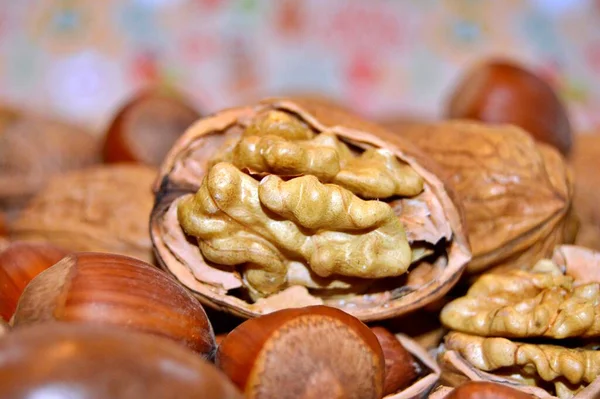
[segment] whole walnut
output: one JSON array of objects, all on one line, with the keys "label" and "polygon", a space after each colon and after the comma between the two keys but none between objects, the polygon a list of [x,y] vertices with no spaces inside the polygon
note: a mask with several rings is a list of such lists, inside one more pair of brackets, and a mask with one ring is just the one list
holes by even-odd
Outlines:
[{"label": "whole walnut", "polygon": [[7,108],[0,108],[0,209],[15,211],[21,208],[29,198],[42,188],[49,178],[60,173],[83,168],[100,162],[100,155],[98,142],[95,137],[82,129],[59,121],[36,115],[23,113]]},{"label": "whole walnut", "polygon": [[127,255],[153,264],[153,257],[148,228],[148,222],[153,204],[151,186],[156,175],[155,169],[145,166],[129,164],[121,165],[105,165],[69,173],[54,177],[48,184],[28,205],[21,213],[18,219],[11,226],[11,237],[21,240],[45,240],[71,251],[85,251],[104,252]]},{"label": "whole walnut", "polygon": [[600,250],[600,175],[597,173],[600,166],[600,131],[596,132],[576,135],[574,146],[569,158],[569,162],[573,170],[575,180],[574,203],[575,212],[579,218],[581,223],[576,240],[576,244],[598,250]]},{"label": "whole walnut", "polygon": [[573,179],[570,171],[561,155],[551,147],[534,141],[523,129],[509,125],[486,125],[479,122],[452,121],[435,124],[414,126],[399,133],[401,137],[412,142],[436,161],[454,187],[465,211],[466,225],[473,254],[473,258],[467,267],[467,272],[476,273],[493,267],[514,268],[528,268],[538,260],[550,255],[556,245],[573,242],[577,227],[577,221],[572,210],[573,190]]},{"label": "whole walnut", "polygon": [[421,308],[443,296],[458,280],[470,255],[462,227],[462,217],[454,196],[429,158],[396,136],[339,108],[301,99],[268,99],[253,105],[229,109],[198,121],[185,132],[166,157],[154,186],[157,202],[152,214],[150,228],[159,263],[207,305],[245,317],[254,317],[287,308],[321,305],[337,307],[364,321],[385,319]]}]

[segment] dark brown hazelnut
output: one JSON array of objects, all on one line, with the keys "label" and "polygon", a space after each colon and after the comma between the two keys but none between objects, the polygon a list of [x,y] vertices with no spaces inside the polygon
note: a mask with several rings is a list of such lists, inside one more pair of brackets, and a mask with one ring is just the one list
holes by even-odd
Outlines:
[{"label": "dark brown hazelnut", "polygon": [[61,398],[104,399],[181,399],[185,398],[238,399],[243,398],[235,387],[218,369],[195,354],[164,338],[100,326],[55,323],[44,327],[34,326],[14,330],[0,339],[0,399]]},{"label": "dark brown hazelnut", "polygon": [[9,322],[15,310],[19,299],[23,291],[29,282],[40,273],[47,269],[59,261],[68,254],[68,252],[56,246],[46,243],[24,242],[14,242],[8,244],[5,249],[0,249],[0,317]]},{"label": "dark brown hazelnut", "polygon": [[359,320],[340,310],[324,306],[312,306],[303,308],[286,309],[244,322],[227,335],[217,350],[216,363],[245,394],[247,398],[313,398],[317,399],[324,398],[373,399],[382,397],[385,368],[383,353],[375,335]]},{"label": "dark brown hazelnut", "polygon": [[478,120],[494,124],[511,124],[519,126],[526,130],[537,140],[552,145],[564,154],[568,154],[572,145],[572,131],[566,108],[550,85],[535,74],[514,63],[499,60],[482,63],[467,71],[451,94],[446,114],[450,118],[462,118]]},{"label": "dark brown hazelnut", "polygon": [[176,140],[200,115],[183,96],[173,91],[156,89],[139,93],[121,108],[107,130],[103,151],[104,159],[106,163],[133,162],[156,166],[160,165],[163,159]]},{"label": "dark brown hazelnut", "polygon": [[385,328],[377,326],[371,329],[377,338],[382,348],[385,360],[385,372],[384,395],[389,395],[400,391],[409,386],[414,381],[417,376],[417,365],[412,355],[408,352],[394,335]]},{"label": "dark brown hazelnut", "polygon": [[445,399],[531,399],[535,397],[528,394],[508,386],[495,383],[480,381],[469,381],[454,389]]},{"label": "dark brown hazelnut", "polygon": [[66,257],[58,263],[32,280],[23,292],[14,315],[14,327],[50,321],[71,322],[80,322],[107,325],[145,332],[170,338],[209,358],[213,356],[215,349],[214,333],[203,308],[197,299],[165,273],[155,267],[134,258],[119,255],[102,253],[75,253]]}]

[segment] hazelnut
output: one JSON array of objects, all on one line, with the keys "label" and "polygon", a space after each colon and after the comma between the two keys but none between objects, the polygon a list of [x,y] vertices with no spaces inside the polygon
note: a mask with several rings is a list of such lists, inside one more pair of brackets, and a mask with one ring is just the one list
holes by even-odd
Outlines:
[{"label": "hazelnut", "polygon": [[376,336],[382,348],[385,360],[385,372],[384,395],[389,395],[402,390],[410,385],[414,381],[417,376],[417,365],[413,357],[404,347],[393,334],[386,329],[378,326],[371,329]]},{"label": "hazelnut", "polygon": [[0,381],[0,397],[13,399],[38,398],[74,398],[151,399],[188,398],[241,399],[242,395],[237,390],[218,369],[201,358],[164,338],[98,326],[67,324],[54,324],[41,328],[34,326],[15,330],[0,339],[0,367],[2,374]]},{"label": "hazelnut", "polygon": [[2,213],[0,213],[0,236],[6,236],[8,233],[8,229],[5,215]]},{"label": "hazelnut", "polygon": [[7,247],[0,251],[0,317],[7,321],[11,318],[16,308],[19,297],[29,282],[36,276],[62,259],[68,252],[51,244],[45,243],[40,243],[14,242],[7,244]]},{"label": "hazelnut", "polygon": [[533,396],[505,385],[495,383],[480,381],[469,381],[454,389],[445,399],[532,399]]},{"label": "hazelnut", "polygon": [[142,261],[121,255],[98,253],[75,253],[66,257],[61,261],[32,280],[24,291],[18,304],[13,323],[15,327],[49,321],[72,322],[81,322],[114,326],[141,331],[170,338],[207,357],[213,357],[215,346],[213,330],[200,303],[187,291],[162,271]]},{"label": "hazelnut", "polygon": [[227,335],[217,350],[216,363],[245,394],[247,398],[354,398],[359,399],[378,398],[382,397],[385,368],[383,353],[375,335],[359,320],[340,310],[324,306],[313,306],[278,311],[244,322]]},{"label": "hazelnut", "polygon": [[104,160],[108,163],[127,162],[141,163],[154,166],[158,166],[176,140],[200,115],[180,94],[169,91],[156,89],[139,93],[121,108],[108,128],[103,149]]},{"label": "hazelnut", "polygon": [[513,63],[498,60],[483,63],[476,66],[466,73],[452,92],[446,113],[449,118],[462,118],[479,120],[494,124],[511,124],[519,126],[527,131],[537,140],[554,146],[565,155],[569,153],[572,143],[572,132],[566,109],[550,85],[535,74]]}]

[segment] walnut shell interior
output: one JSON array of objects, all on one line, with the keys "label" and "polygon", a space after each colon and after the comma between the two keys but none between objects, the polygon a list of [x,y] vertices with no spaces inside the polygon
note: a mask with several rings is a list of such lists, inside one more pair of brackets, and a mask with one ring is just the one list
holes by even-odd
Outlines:
[{"label": "walnut shell interior", "polygon": [[[340,111],[282,100],[269,100],[255,106],[230,109],[200,120],[190,127],[171,150],[161,168],[155,187],[156,201],[151,220],[151,236],[159,263],[182,283],[193,291],[202,302],[218,309],[223,309],[244,317],[252,317],[284,308],[324,304],[340,308],[363,320],[376,320],[402,314],[421,307],[444,295],[458,279],[470,257],[470,252],[463,230],[461,214],[448,188],[437,176],[427,159],[415,149],[378,126],[370,124]],[[317,136],[326,130],[358,153],[379,148],[392,152],[399,161],[410,166],[424,181],[422,193],[410,198],[395,198],[388,202],[404,226],[411,247],[427,246],[433,253],[413,264],[408,274],[395,278],[385,278],[364,285],[364,281],[337,279],[318,281],[312,286],[293,285],[277,293],[252,302],[244,294],[240,273],[233,267],[217,265],[206,260],[202,255],[196,242],[184,233],[177,217],[177,205],[199,189],[213,157],[228,142],[237,140],[258,113],[275,110],[293,115],[312,129]]]}]

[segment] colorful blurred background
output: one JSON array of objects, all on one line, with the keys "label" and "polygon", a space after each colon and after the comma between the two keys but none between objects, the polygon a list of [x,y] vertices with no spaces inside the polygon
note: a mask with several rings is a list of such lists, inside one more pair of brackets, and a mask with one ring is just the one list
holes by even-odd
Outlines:
[{"label": "colorful blurred background", "polygon": [[440,115],[444,102],[458,75],[479,59],[500,55],[520,61],[552,82],[567,102],[576,131],[585,131],[600,124],[600,18],[600,0],[514,0],[492,1],[466,0],[116,0],[3,0],[0,11],[0,99],[9,104],[62,118],[101,132],[121,104],[140,88],[150,84],[167,84],[182,90],[203,113],[246,102],[261,96],[301,92],[324,93],[371,117],[379,118],[400,115],[434,118]]}]

